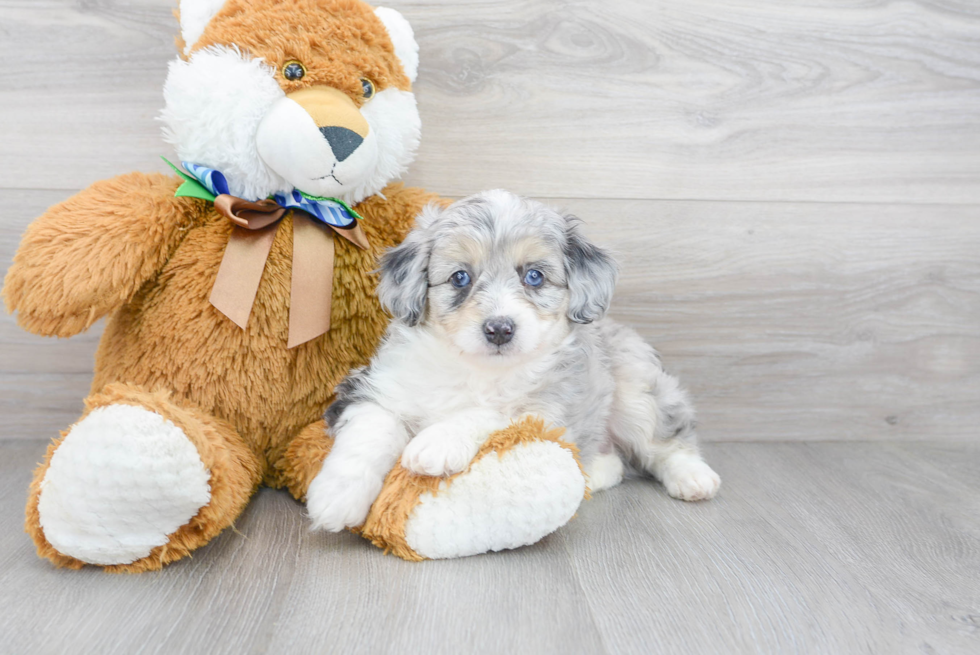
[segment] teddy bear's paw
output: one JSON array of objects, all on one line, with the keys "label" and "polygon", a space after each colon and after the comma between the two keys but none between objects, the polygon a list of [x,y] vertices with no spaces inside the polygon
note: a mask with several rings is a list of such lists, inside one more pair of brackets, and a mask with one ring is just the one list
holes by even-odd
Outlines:
[{"label": "teddy bear's paw", "polygon": [[101,565],[128,564],[147,556],[153,548],[166,544],[170,535],[196,515],[210,500],[209,475],[195,446],[178,427],[158,414],[138,406],[116,404],[96,408],[72,427],[52,457],[42,483],[38,509],[45,538],[59,552],[87,563]]},{"label": "teddy bear's paw", "polygon": [[329,462],[312,482],[307,493],[307,510],[313,529],[319,529],[331,532],[339,532],[347,528],[356,527],[363,524],[373,503],[381,489],[383,480],[364,475],[346,476],[330,469]]},{"label": "teddy bear's paw", "polygon": [[515,446],[499,454],[491,451],[473,462],[467,471],[448,482],[442,482],[437,493],[423,493],[405,524],[405,541],[418,555],[432,559],[458,557],[531,545],[566,524],[577,511],[585,492],[585,479],[577,461],[571,451],[552,441],[538,441]]}]

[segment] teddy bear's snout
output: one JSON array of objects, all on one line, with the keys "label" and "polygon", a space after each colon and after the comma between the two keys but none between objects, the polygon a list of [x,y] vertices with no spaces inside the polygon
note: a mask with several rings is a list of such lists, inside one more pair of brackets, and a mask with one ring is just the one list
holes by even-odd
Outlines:
[{"label": "teddy bear's snout", "polygon": [[291,93],[286,97],[298,104],[310,115],[320,133],[328,143],[337,161],[342,162],[346,160],[362,145],[370,130],[369,125],[359,109],[347,95],[333,87],[317,86]]},{"label": "teddy bear's snout", "polygon": [[264,115],[256,133],[256,146],[263,163],[297,189],[318,196],[337,197],[363,183],[376,170],[378,141],[372,137],[370,124],[361,109],[348,94],[329,86],[311,86],[280,97]]}]

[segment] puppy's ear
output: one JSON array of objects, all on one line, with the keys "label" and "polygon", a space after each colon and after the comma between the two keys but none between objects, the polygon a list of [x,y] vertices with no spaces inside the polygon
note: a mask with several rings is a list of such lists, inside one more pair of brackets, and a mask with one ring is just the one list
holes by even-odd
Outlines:
[{"label": "puppy's ear", "polygon": [[565,266],[570,297],[568,313],[568,318],[575,323],[590,323],[603,317],[610,305],[618,275],[618,266],[609,254],[586,239],[581,233],[579,225],[581,221],[575,216],[567,215],[566,242],[564,248]]},{"label": "puppy's ear", "polygon": [[399,246],[388,250],[380,259],[380,277],[377,293],[382,306],[394,317],[412,326],[418,325],[425,313],[428,284],[427,270],[430,250],[428,226],[434,222],[440,209],[432,204],[423,209],[421,214],[416,218],[416,226]]}]

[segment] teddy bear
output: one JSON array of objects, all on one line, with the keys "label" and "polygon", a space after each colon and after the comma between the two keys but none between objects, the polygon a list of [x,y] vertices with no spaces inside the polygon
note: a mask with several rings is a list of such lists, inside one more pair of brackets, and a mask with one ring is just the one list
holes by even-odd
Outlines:
[{"label": "teddy bear", "polygon": [[[84,414],[51,443],[29,489],[25,526],[41,556],[64,568],[98,565],[113,573],[153,570],[185,557],[234,523],[260,485],[286,489],[302,501],[332,444],[322,416],[346,372],[369,361],[389,321],[375,296],[377,257],[404,237],[424,204],[442,201],[433,193],[396,183],[413,159],[420,139],[420,120],[411,86],[418,72],[418,48],[410,25],[399,12],[351,0],[180,0],[178,50],[164,86],[164,136],[177,152],[176,175],[132,173],[99,182],[51,208],[28,227],[3,286],[6,305],[22,327],[38,335],[71,337],[107,317]],[[561,430],[531,417],[490,436],[468,469],[447,479],[419,477],[396,465],[358,533],[387,551],[409,560],[469,555],[534,543],[570,520],[588,490],[573,447],[561,441]]]}]

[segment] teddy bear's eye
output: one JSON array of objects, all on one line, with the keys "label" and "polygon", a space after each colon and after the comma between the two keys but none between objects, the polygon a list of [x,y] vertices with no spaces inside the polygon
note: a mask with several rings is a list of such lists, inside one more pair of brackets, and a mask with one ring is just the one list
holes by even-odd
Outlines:
[{"label": "teddy bear's eye", "polygon": [[363,97],[366,99],[370,99],[375,93],[375,87],[373,83],[369,79],[363,78],[359,81],[361,81],[363,92]]},{"label": "teddy bear's eye", "polygon": [[298,80],[304,77],[306,73],[306,70],[302,63],[298,61],[292,60],[283,65],[282,70],[282,74],[285,79],[292,81]]}]

